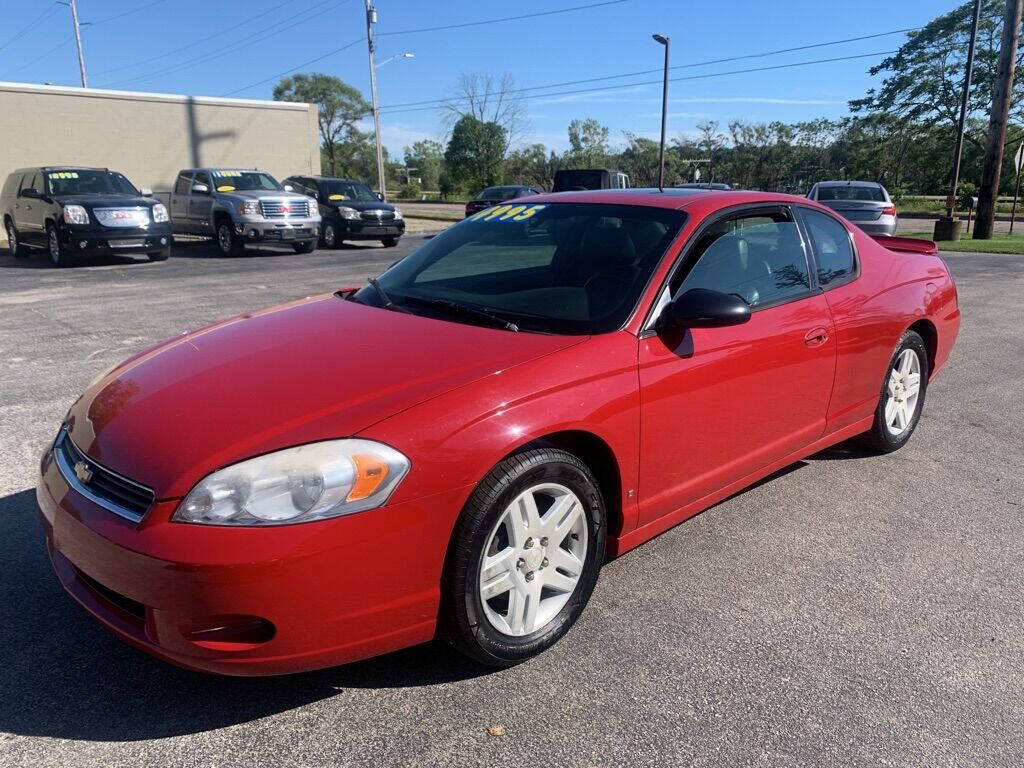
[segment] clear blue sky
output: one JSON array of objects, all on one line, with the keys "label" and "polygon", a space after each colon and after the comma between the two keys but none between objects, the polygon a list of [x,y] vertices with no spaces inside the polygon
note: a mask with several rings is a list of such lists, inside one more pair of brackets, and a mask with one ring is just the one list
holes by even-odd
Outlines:
[{"label": "clear blue sky", "polygon": [[[443,138],[439,115],[433,110],[388,113],[387,106],[448,96],[461,71],[511,72],[520,88],[660,68],[663,52],[650,36],[654,31],[671,36],[673,66],[812,44],[918,26],[960,4],[955,0],[734,0],[727,2],[692,2],[688,0],[632,0],[573,12],[458,29],[413,33],[408,30],[530,14],[589,4],[598,0],[520,0],[514,3],[483,3],[464,0],[378,0],[378,62],[395,53],[414,52],[415,59],[394,61],[379,69],[380,97],[384,115],[384,143],[394,156],[418,138]],[[219,96],[268,78],[274,79],[233,94],[237,98],[270,98],[276,75],[359,39],[354,45],[299,70],[332,73],[369,94],[363,0],[79,0],[79,18],[92,24],[83,28],[85,57],[92,87]],[[787,69],[672,82],[669,135],[690,132],[700,120],[790,121],[845,115],[847,100],[861,96],[875,81],[866,71],[880,56]],[[69,9],[50,0],[4,0],[0,18],[0,80],[79,85]],[[557,96],[533,96],[525,102],[529,125],[524,139],[562,150],[567,145],[566,126],[573,117],[594,117],[611,128],[613,140],[621,143],[624,130],[655,137],[660,127],[660,85],[647,85]],[[893,50],[905,36],[890,36],[759,58],[675,70],[674,78]],[[656,80],[659,74],[645,75],[553,89],[557,91]]]}]

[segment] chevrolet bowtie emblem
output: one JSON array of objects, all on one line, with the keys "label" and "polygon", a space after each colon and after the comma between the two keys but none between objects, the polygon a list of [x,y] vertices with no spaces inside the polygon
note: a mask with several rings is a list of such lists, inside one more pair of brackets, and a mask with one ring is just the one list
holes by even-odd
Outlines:
[{"label": "chevrolet bowtie emblem", "polygon": [[74,466],[74,472],[79,481],[83,483],[87,483],[93,478],[93,473],[84,461],[79,461]]}]

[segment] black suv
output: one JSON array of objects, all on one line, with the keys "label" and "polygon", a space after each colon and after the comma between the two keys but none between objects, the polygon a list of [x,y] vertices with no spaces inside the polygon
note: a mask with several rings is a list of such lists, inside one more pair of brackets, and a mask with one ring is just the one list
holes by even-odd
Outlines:
[{"label": "black suv", "polygon": [[17,170],[8,176],[0,193],[0,211],[12,256],[28,257],[27,246],[45,248],[54,266],[66,266],[74,257],[118,254],[145,253],[152,262],[168,259],[172,240],[172,229],[166,206],[149,198],[151,191],[138,189],[122,174],[108,169],[58,166],[44,166]]},{"label": "black suv", "polygon": [[366,184],[355,180],[330,177],[297,175],[288,177],[281,183],[292,186],[295,191],[316,198],[322,219],[320,241],[324,248],[337,248],[345,240],[379,240],[385,247],[394,247],[406,230],[402,210],[381,200]]}]

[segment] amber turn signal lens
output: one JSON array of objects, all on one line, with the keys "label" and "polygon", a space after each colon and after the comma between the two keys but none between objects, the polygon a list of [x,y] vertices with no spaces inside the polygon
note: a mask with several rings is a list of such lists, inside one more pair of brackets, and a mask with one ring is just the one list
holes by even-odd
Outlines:
[{"label": "amber turn signal lens", "polygon": [[363,454],[353,455],[352,460],[355,466],[355,476],[352,488],[346,500],[350,502],[366,498],[375,492],[387,478],[389,471],[388,464],[376,456]]}]

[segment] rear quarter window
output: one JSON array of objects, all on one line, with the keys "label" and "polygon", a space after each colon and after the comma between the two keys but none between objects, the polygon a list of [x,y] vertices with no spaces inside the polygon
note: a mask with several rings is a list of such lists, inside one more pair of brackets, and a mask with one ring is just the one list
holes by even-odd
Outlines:
[{"label": "rear quarter window", "polygon": [[831,216],[814,210],[804,209],[802,214],[817,261],[817,276],[820,285],[824,287],[843,281],[855,273],[855,256],[849,232],[843,225]]}]

